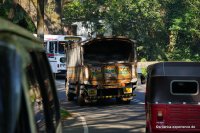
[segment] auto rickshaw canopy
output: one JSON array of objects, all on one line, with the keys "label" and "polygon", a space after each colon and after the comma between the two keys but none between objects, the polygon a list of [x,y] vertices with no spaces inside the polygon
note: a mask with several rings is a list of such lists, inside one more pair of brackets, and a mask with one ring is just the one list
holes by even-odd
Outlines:
[{"label": "auto rickshaw canopy", "polygon": [[200,101],[199,87],[200,81],[200,62],[162,62],[156,64],[150,65],[147,69],[147,83],[146,98],[146,102],[155,103],[191,103],[198,104]]}]

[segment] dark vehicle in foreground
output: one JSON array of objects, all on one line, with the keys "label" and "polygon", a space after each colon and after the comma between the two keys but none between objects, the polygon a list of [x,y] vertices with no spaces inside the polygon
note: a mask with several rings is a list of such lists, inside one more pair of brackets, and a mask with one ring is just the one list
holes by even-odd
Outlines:
[{"label": "dark vehicle in foreground", "polygon": [[100,37],[96,38],[90,40],[83,43],[74,43],[67,45],[66,56],[67,60],[66,87],[66,91],[69,101],[70,101],[77,97],[79,105],[83,105],[87,102],[95,102],[102,99],[115,98],[119,101],[123,101],[129,104],[134,95],[133,92],[136,86],[137,79],[136,72],[136,56],[135,43],[133,40],[123,37]]},{"label": "dark vehicle in foreground", "polygon": [[175,132],[186,132],[191,133],[196,132],[200,132],[200,94],[199,90],[200,78],[200,62],[163,62],[148,66],[148,70],[147,81],[145,101],[146,113],[146,128],[147,132],[153,133],[170,132],[174,133]]},{"label": "dark vehicle in foreground", "polygon": [[11,23],[0,18],[0,133],[26,133],[45,132],[49,132],[53,133],[57,132],[61,132],[61,122],[59,110],[59,104],[56,92],[55,84],[51,73],[49,64],[44,49],[43,51],[42,43],[31,34],[27,31]]}]

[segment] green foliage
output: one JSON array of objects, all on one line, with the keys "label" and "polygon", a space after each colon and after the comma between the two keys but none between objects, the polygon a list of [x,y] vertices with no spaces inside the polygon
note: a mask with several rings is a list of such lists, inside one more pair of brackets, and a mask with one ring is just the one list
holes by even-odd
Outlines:
[{"label": "green foliage", "polygon": [[148,61],[144,58],[143,58],[139,61],[144,62]]},{"label": "green foliage", "polygon": [[141,69],[142,71],[142,75],[145,77],[147,77],[147,68],[143,68]]},{"label": "green foliage", "polygon": [[165,0],[121,0],[99,0],[101,1],[88,0],[81,2],[79,0],[75,0],[69,4],[65,5],[63,13],[66,19],[66,23],[81,22],[87,27],[90,27],[93,31],[99,34],[105,33],[109,26],[112,30],[112,34],[126,36],[131,38],[137,40],[138,44],[137,43],[138,56],[139,60],[144,59],[148,61],[163,61],[161,60],[177,61],[184,60],[199,61],[200,57],[199,53],[200,49],[200,1],[196,0],[169,0],[171,1]]},{"label": "green foliage", "polygon": [[56,7],[55,2],[52,1],[52,2],[47,3],[46,7],[45,5],[46,9],[45,7],[45,12],[46,14],[50,14],[54,13],[55,5]]},{"label": "green foliage", "polygon": [[69,117],[71,117],[71,115],[68,111],[63,108],[60,109],[61,119],[63,120]]},{"label": "green foliage", "polygon": [[10,7],[10,5],[6,4],[0,4],[0,16],[3,18],[7,18],[8,16],[9,11]]},{"label": "green foliage", "polygon": [[[16,24],[22,27],[27,29],[28,30],[33,33],[36,31],[36,28],[30,17],[28,15],[21,7],[22,6],[17,5],[14,10],[14,15],[12,19],[9,20]],[[8,17],[10,10],[12,7],[13,6],[12,3],[6,2],[5,3],[0,5],[0,16],[3,18],[8,19]]]},{"label": "green foliage", "polygon": [[82,4],[78,1],[75,1],[69,4],[70,5],[65,6],[64,11],[65,12],[67,13],[65,14],[64,15],[65,19],[69,20],[66,22],[68,23],[76,22],[77,20],[79,21],[85,18],[83,18],[84,16],[84,8]]},{"label": "green foliage", "polygon": [[168,22],[167,23],[166,28],[170,31],[176,31],[177,35],[173,37],[176,39],[174,49],[175,50],[168,54],[169,60],[182,60],[186,61],[190,60],[191,61],[199,61],[199,53],[200,49],[199,45],[200,37],[199,35],[200,31],[200,1],[192,0],[183,1],[181,0],[177,0],[175,1],[167,2],[166,7],[166,17]]},{"label": "green foliage", "polygon": [[26,22],[26,26],[23,28],[25,28],[29,31],[33,33],[37,32],[36,31],[36,28],[33,22],[29,16],[28,15],[24,17],[24,21]]}]

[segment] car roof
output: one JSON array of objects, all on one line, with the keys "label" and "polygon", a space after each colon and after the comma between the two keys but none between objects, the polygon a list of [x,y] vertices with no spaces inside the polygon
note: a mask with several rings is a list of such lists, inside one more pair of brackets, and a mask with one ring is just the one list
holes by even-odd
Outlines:
[{"label": "car roof", "polygon": [[[16,45],[14,46],[19,46],[23,47],[27,49],[43,49],[42,42],[42,41],[35,37],[35,36],[25,29],[7,20],[0,18],[0,41],[9,42],[9,44]],[[16,43],[17,41],[19,43]],[[13,43],[14,41],[15,43]]]},{"label": "car roof", "polygon": [[34,51],[40,52],[44,52],[43,43],[42,41],[41,41],[37,38],[31,33],[25,29],[4,19],[0,18],[0,47],[3,45],[7,47],[10,47],[11,49],[15,49],[20,56],[21,56],[23,64],[23,68],[26,68],[29,63],[30,65],[31,58],[30,60],[29,52]]},{"label": "car roof", "polygon": [[158,63],[148,66],[148,71],[149,77],[164,76],[195,76],[200,77],[200,62],[161,62],[159,63]]}]

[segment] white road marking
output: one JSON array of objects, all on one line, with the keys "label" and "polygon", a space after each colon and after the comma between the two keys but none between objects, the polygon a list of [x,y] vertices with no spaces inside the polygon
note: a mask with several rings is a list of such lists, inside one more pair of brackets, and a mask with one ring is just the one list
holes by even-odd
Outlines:
[{"label": "white road marking", "polygon": [[140,102],[140,100],[134,99],[131,101],[136,102]]},{"label": "white road marking", "polygon": [[146,104],[143,102],[139,102],[139,104]]},{"label": "white road marking", "polygon": [[78,113],[74,113],[72,114],[78,115],[82,122],[82,123],[84,129],[84,133],[89,133],[87,124],[85,118]]},{"label": "white road marking", "polygon": [[140,100],[136,99],[133,99],[132,101],[138,104],[146,104]]},{"label": "white road marking", "polygon": [[65,82],[64,81],[54,80],[58,83],[61,84],[65,84]]}]

